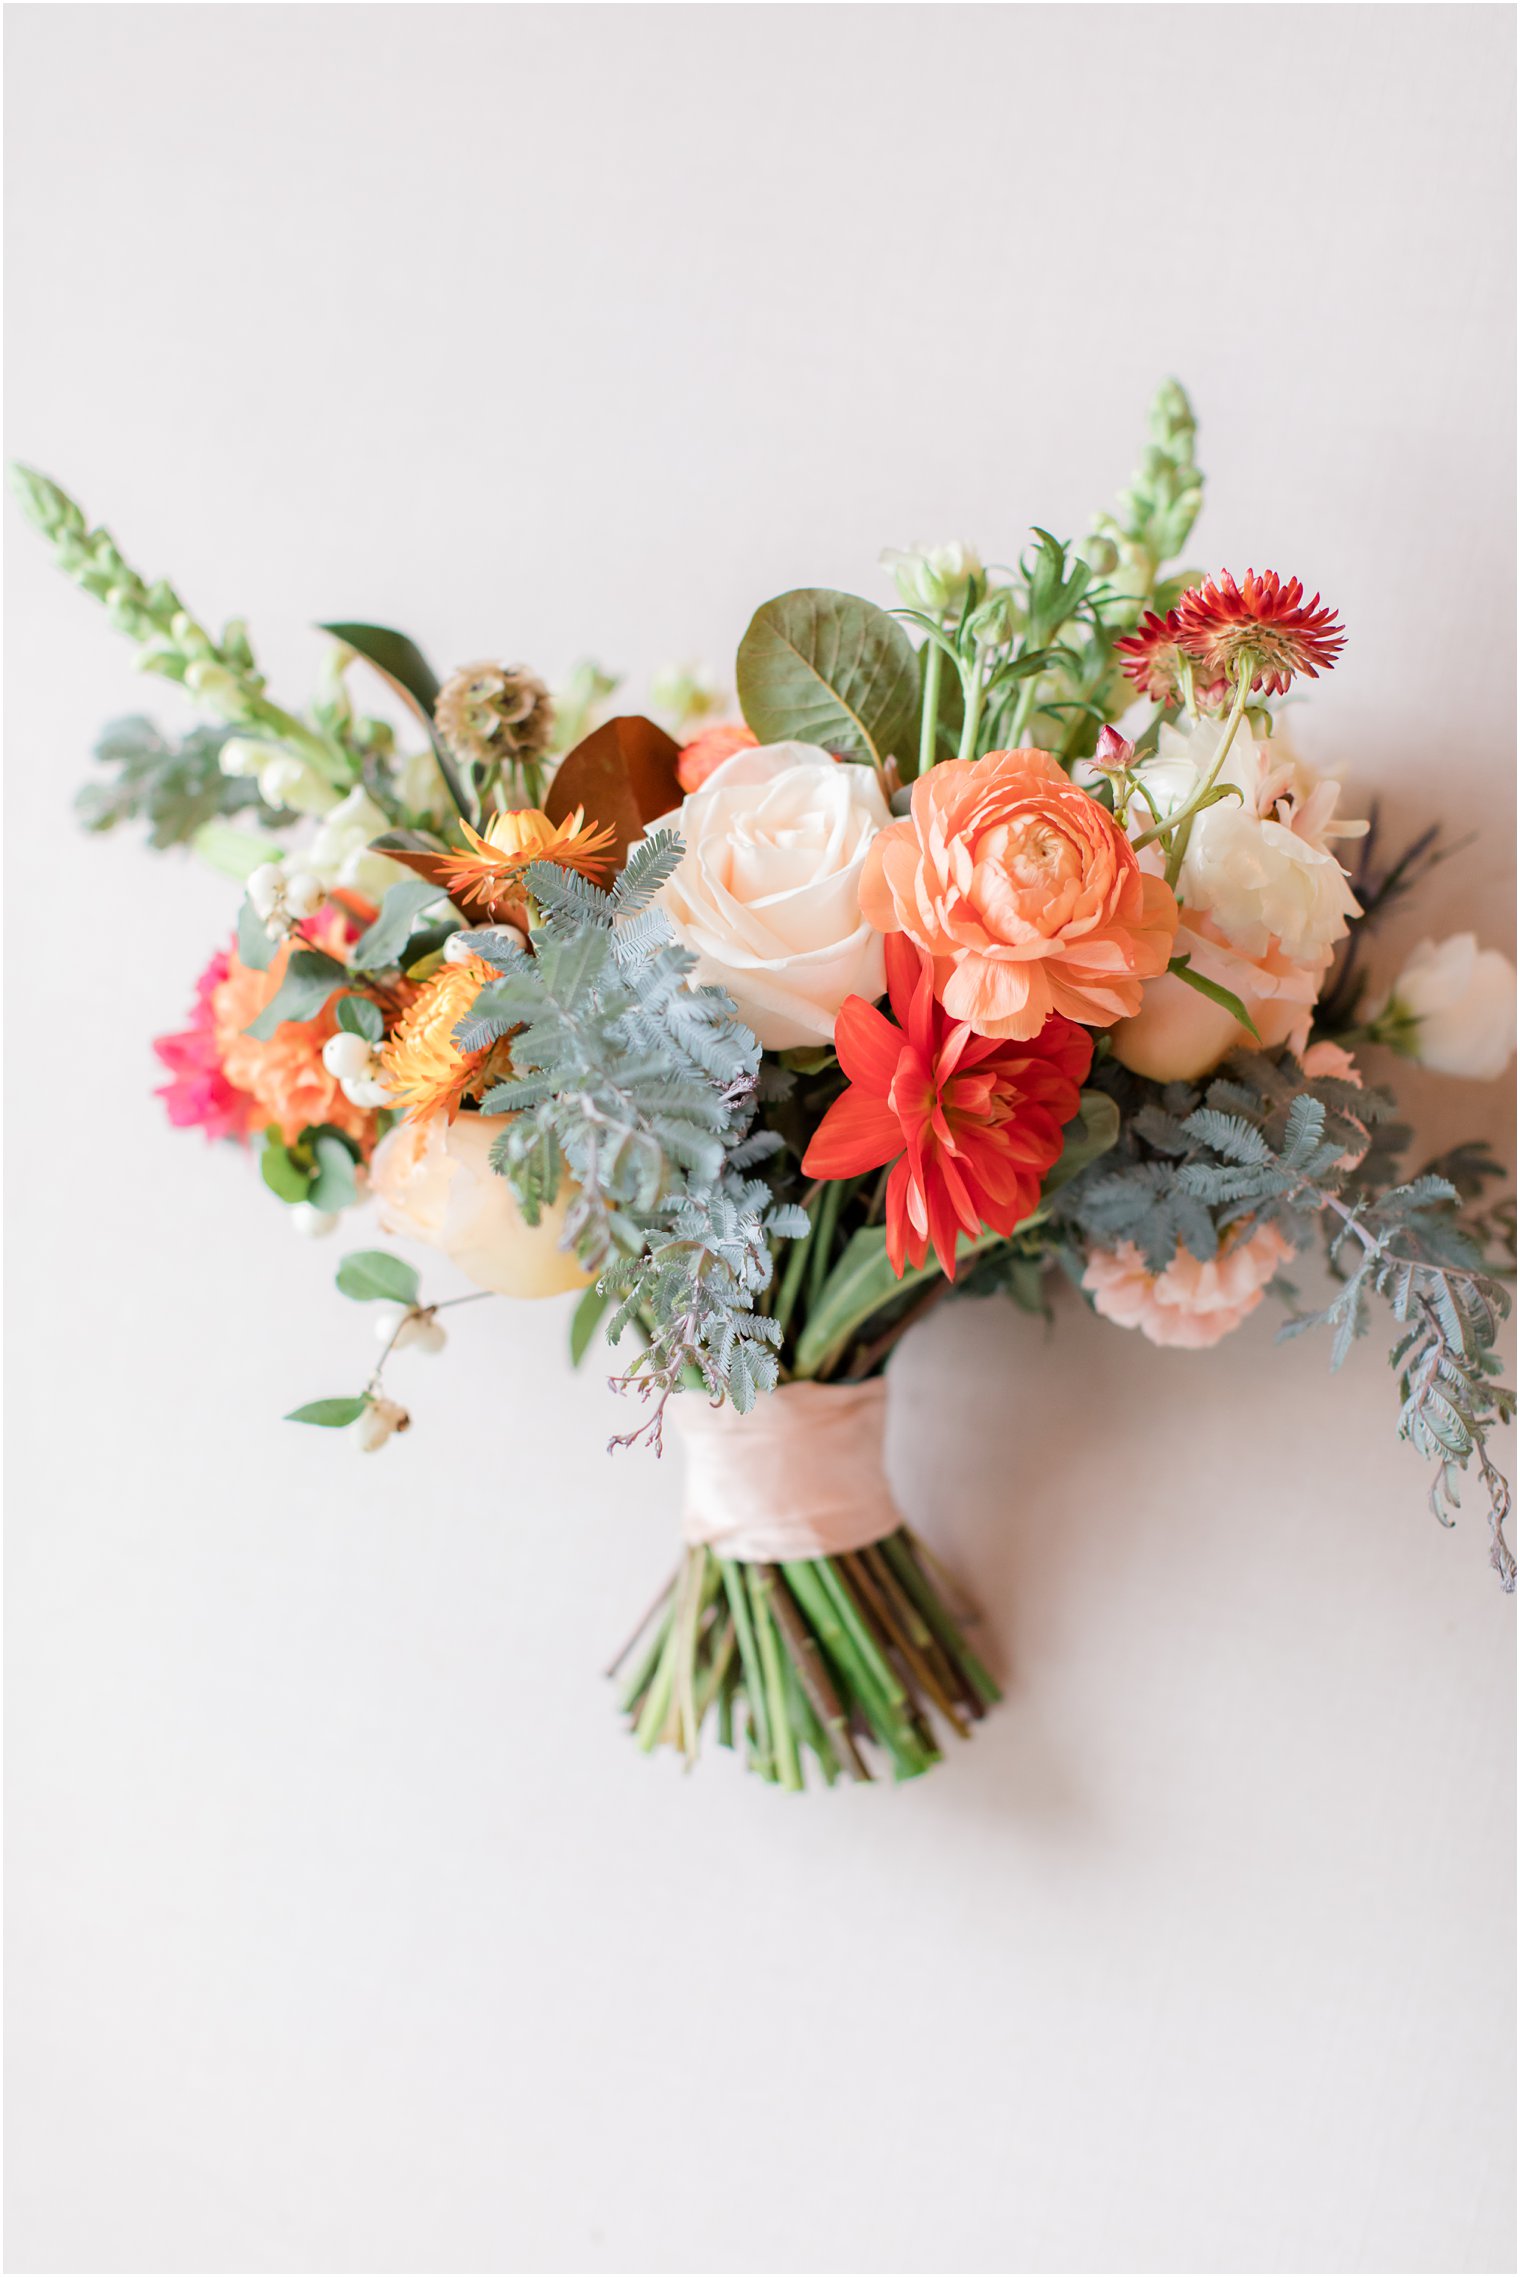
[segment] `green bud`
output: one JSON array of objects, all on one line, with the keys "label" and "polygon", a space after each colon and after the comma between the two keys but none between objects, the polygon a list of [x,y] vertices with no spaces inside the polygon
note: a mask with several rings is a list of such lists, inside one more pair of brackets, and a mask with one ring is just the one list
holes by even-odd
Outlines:
[{"label": "green bud", "polygon": [[243,724],[253,717],[255,708],[250,706],[242,683],[234,673],[222,665],[197,657],[186,665],[183,676],[186,685],[207,708],[233,724]]},{"label": "green bud", "polygon": [[9,470],[12,487],[23,509],[35,525],[51,537],[66,533],[83,534],[85,527],[83,514],[71,498],[57,485],[38,471],[13,462]]}]

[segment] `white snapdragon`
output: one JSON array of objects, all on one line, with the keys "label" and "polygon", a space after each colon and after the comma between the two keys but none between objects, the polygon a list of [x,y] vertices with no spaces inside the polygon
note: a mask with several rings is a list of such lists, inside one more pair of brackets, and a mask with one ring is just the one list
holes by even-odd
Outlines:
[{"label": "white snapdragon", "polygon": [[[1242,721],[1217,780],[1240,795],[1219,800],[1195,815],[1177,884],[1187,908],[1210,916],[1237,949],[1255,958],[1274,940],[1294,963],[1320,963],[1360,909],[1333,845],[1364,834],[1368,825],[1336,816],[1340,784],[1315,776],[1279,738],[1256,738]],[[1162,728],[1156,755],[1137,771],[1143,794],[1131,806],[1131,827],[1144,828],[1179,811],[1210,775],[1224,730],[1223,722],[1202,719],[1186,730]]]},{"label": "white snapdragon", "polygon": [[390,885],[409,875],[403,866],[370,850],[370,842],[389,827],[386,817],[362,786],[356,786],[324,815],[305,852],[306,864],[329,890],[350,889],[378,902]]},{"label": "white snapdragon", "polygon": [[1375,1034],[1433,1071],[1482,1079],[1495,1079],[1504,1072],[1515,1046],[1517,987],[1515,967],[1501,951],[1480,948],[1474,933],[1461,933],[1439,942],[1422,941],[1406,962],[1385,1003],[1370,1023]]},{"label": "white snapdragon", "polygon": [[224,744],[219,755],[220,772],[231,778],[256,778],[261,798],[268,806],[314,816],[324,815],[337,804],[339,795],[304,758],[279,745],[250,738],[232,737]]},{"label": "white snapdragon", "polygon": [[322,1059],[327,1071],[336,1078],[346,1097],[355,1105],[367,1110],[388,1106],[393,1098],[384,1074],[382,1063],[371,1045],[364,1037],[346,1030],[341,1030],[328,1039],[322,1048]]},{"label": "white snapdragon", "polygon": [[938,615],[961,606],[972,580],[983,575],[983,565],[975,549],[957,540],[938,545],[883,549],[879,557],[880,565],[891,572],[904,605]]}]

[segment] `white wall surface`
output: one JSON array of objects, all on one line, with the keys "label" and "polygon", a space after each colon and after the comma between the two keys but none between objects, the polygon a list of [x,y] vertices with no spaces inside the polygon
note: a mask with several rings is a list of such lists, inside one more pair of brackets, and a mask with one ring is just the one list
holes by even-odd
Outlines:
[{"label": "white wall surface", "polygon": [[[10,2267],[113,2271],[1504,2270],[1514,2259],[1513,1610],[1488,1574],[1481,1514],[1437,1529],[1375,1344],[1332,1383],[1320,1343],[1274,1350],[1265,1318],[1210,1355],[1163,1354],[1062,1304],[1055,1337],[991,1305],[952,1308],[910,1342],[895,1373],[892,1455],[905,1509],[979,1587],[1010,1700],[969,1749],[916,1787],[784,1800],[717,1759],[690,1778],[629,1748],[597,1670],[671,1557],[675,1476],[601,1448],[617,1410],[595,1372],[569,1374],[560,1309],[462,1313],[447,1362],[401,1361],[418,1428],[373,1463],[278,1417],[357,1378],[368,1326],[330,1291],[334,1252],[293,1241],[245,1161],[164,1126],[147,1041],[176,1023],[234,899],[210,873],[75,834],[69,810],[99,721],[175,693],[137,680],[102,616],[57,578],[9,511],[10,1506]],[[9,11],[9,452],[49,468],[208,618],[246,611],[277,690],[306,689],[324,615],[402,623],[444,664],[497,652],[559,671],[586,649],[639,675],[682,654],[725,663],[758,600],[802,581],[890,594],[873,565],[880,544],[959,532],[1006,559],[1032,520],[1070,531],[1130,473],[1153,383],[1172,369],[1195,391],[1210,486],[1199,557],[1299,572],[1343,608],[1351,644],[1304,716],[1303,741],[1410,823],[1440,811],[1480,834],[1400,937],[1472,923],[1506,941],[1513,827],[1513,12],[1502,7],[31,7]],[[1413,1086],[1430,1137],[1508,1132],[1500,1086]]]}]

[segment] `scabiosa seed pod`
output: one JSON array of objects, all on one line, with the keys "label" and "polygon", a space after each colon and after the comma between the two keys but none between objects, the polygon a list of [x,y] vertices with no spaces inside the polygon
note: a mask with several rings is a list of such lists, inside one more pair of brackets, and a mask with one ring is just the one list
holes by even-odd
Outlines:
[{"label": "scabiosa seed pod", "polygon": [[525,667],[483,662],[459,668],[442,686],[435,707],[435,720],[440,736],[456,760],[467,765],[521,764],[543,758],[549,746],[554,726],[553,703],[545,683]]}]

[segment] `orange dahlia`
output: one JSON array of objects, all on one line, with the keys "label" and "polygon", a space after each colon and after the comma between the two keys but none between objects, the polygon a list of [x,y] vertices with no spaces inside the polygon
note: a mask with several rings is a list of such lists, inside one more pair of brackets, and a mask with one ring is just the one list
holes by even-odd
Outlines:
[{"label": "orange dahlia", "polygon": [[1294,578],[1285,584],[1273,570],[1258,576],[1250,569],[1239,587],[1228,573],[1183,595],[1175,612],[1178,644],[1206,681],[1233,680],[1246,665],[1251,671],[1250,687],[1270,696],[1285,694],[1297,673],[1315,677],[1336,664],[1346,637],[1333,609],[1321,606],[1318,592],[1305,604],[1301,580]]},{"label": "orange dahlia", "polygon": [[522,873],[534,862],[547,861],[593,879],[606,869],[617,838],[613,829],[586,824],[582,807],[556,825],[538,808],[525,808],[493,814],[483,835],[466,823],[462,824],[469,851],[452,851],[438,871],[449,894],[466,910],[504,917],[513,902],[520,902]]},{"label": "orange dahlia", "polygon": [[442,1112],[451,1123],[468,1095],[511,1071],[505,1043],[499,1040],[476,1051],[462,1050],[453,1031],[468,1014],[483,987],[498,976],[487,960],[472,956],[460,964],[446,963],[424,984],[380,1051],[381,1065],[398,1107],[403,1108],[408,1120],[419,1121]]}]

